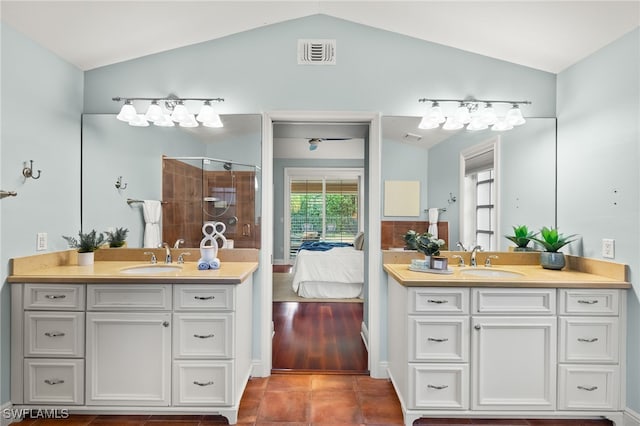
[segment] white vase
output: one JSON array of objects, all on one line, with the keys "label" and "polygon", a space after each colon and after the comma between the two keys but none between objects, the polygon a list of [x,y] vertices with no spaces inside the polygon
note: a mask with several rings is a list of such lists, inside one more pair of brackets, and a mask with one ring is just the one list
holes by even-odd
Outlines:
[{"label": "white vase", "polygon": [[94,252],[85,252],[83,253],[78,253],[78,265],[81,266],[85,266],[94,264]]}]

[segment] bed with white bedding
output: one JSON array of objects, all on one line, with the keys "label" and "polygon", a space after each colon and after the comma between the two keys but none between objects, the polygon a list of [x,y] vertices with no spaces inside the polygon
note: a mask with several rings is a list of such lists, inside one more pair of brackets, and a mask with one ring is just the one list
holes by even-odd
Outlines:
[{"label": "bed with white bedding", "polygon": [[335,247],[329,250],[323,251],[300,250],[297,254],[293,269],[293,289],[299,296],[307,298],[362,298],[364,279],[364,251],[355,249],[352,245],[347,247]]}]

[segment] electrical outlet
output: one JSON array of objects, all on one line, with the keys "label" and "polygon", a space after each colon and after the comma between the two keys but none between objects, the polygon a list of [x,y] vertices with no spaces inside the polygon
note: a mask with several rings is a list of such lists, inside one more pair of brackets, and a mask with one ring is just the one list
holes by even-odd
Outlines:
[{"label": "electrical outlet", "polygon": [[42,251],[47,249],[47,242],[48,238],[47,233],[37,233],[37,239],[36,250],[38,251]]},{"label": "electrical outlet", "polygon": [[602,257],[611,259],[615,258],[615,240],[613,239],[602,239]]}]

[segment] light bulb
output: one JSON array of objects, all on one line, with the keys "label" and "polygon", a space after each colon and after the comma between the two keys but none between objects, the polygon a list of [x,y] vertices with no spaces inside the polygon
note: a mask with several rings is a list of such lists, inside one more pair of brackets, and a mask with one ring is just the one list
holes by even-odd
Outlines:
[{"label": "light bulb", "polygon": [[211,105],[210,101],[206,100],[208,101],[205,101],[198,114],[196,118],[198,122],[199,121],[204,123],[205,122],[210,122],[215,120],[215,116],[217,115]]},{"label": "light bulb", "polygon": [[176,122],[180,123],[186,119],[189,114],[188,110],[187,109],[184,105],[183,101],[178,101],[174,108],[174,109],[171,115],[171,119]]},{"label": "light bulb", "polygon": [[130,121],[134,119],[137,115],[135,108],[132,104],[130,100],[125,100],[125,102],[116,118],[121,121],[129,122]]},{"label": "light bulb", "polygon": [[513,106],[507,113],[505,119],[513,126],[523,125],[526,121],[523,116],[518,104],[513,104]]},{"label": "light bulb", "polygon": [[144,115],[142,114],[137,114],[130,122],[129,120],[129,125],[137,127],[148,127],[149,125],[148,121],[146,120]]},{"label": "light bulb", "polygon": [[463,124],[459,122],[452,117],[448,117],[442,128],[445,130],[457,130],[462,128]]},{"label": "light bulb", "polygon": [[162,119],[164,115],[162,109],[156,100],[152,101],[145,115],[145,118],[149,121],[155,122]]}]

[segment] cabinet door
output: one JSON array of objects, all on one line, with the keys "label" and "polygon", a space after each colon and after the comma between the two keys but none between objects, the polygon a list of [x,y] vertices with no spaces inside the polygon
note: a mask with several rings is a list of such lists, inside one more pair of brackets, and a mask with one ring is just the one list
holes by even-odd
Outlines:
[{"label": "cabinet door", "polygon": [[556,390],[556,325],[557,321],[555,317],[473,317],[472,322],[472,404],[472,410],[555,410]]},{"label": "cabinet door", "polygon": [[170,405],[171,379],[171,313],[107,313],[91,312],[87,314],[86,382],[86,405],[166,406]]}]

